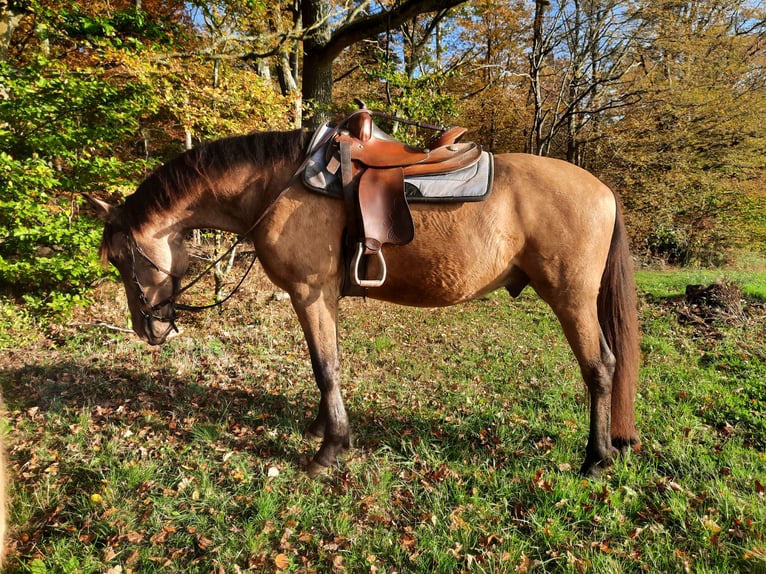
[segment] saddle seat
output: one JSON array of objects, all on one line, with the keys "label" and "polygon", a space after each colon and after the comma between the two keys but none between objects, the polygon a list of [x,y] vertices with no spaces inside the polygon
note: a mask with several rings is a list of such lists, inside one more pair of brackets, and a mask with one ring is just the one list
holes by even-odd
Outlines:
[{"label": "saddle seat", "polygon": [[346,129],[341,131],[336,138],[339,144],[345,142],[350,145],[350,158],[369,168],[383,168],[400,167],[404,168],[404,175],[428,175],[448,173],[469,166],[476,162],[481,154],[481,147],[474,143],[455,143],[467,130],[462,127],[454,127],[445,131],[423,148],[416,148],[388,136],[373,123],[372,115],[365,107],[348,116],[346,123]]},{"label": "saddle seat", "polygon": [[[405,245],[414,239],[414,225],[405,194],[405,176],[446,174],[468,167],[478,162],[482,153],[481,147],[474,143],[457,143],[458,139],[466,132],[465,128],[457,127],[444,131],[424,148],[414,147],[393,138],[374,125],[371,112],[362,104],[361,108],[352,113],[338,124],[333,141],[325,153],[339,158],[336,164],[340,169],[347,216],[347,225],[344,242],[347,261],[343,295],[365,295],[366,289],[383,286],[387,271],[382,251],[382,245]],[[366,266],[369,255],[376,257],[378,262],[378,278],[366,279]]]}]

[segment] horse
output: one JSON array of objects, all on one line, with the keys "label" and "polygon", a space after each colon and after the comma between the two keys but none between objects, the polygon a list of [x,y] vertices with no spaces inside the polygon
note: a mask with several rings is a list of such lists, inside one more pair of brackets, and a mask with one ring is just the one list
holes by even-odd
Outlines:
[{"label": "horse", "polygon": [[[578,363],[589,394],[589,433],[581,473],[594,477],[612,465],[617,456],[640,444],[634,412],[639,363],[637,303],[631,256],[618,197],[612,189],[585,170],[561,160],[525,154],[495,154],[493,191],[482,201],[444,204],[414,203],[410,206],[416,234],[409,244],[386,246],[387,277],[384,284],[367,289],[366,297],[406,306],[443,307],[475,299],[503,287],[515,298],[529,285],[553,310]],[[350,447],[350,427],[341,392],[341,369],[338,344],[338,312],[344,275],[343,234],[347,217],[343,201],[309,191],[299,176],[313,134],[301,129],[232,136],[201,144],[156,168],[120,206],[85,196],[99,218],[105,222],[100,250],[103,262],[110,261],[121,274],[135,334],[153,346],[163,344],[176,325],[176,299],[190,260],[183,242],[192,229],[217,229],[243,235],[251,242],[268,278],[288,295],[305,337],[313,371],[320,394],[318,410],[306,433],[322,442],[306,470],[312,477],[328,471]],[[370,274],[377,273],[373,259]]]}]

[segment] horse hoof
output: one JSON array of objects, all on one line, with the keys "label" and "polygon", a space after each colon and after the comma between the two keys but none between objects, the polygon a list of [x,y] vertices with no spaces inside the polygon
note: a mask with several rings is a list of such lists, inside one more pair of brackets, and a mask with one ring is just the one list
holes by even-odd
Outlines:
[{"label": "horse hoof", "polygon": [[603,471],[602,467],[598,464],[590,464],[584,463],[580,470],[581,475],[587,478],[594,479],[598,479]]},{"label": "horse hoof", "polygon": [[315,479],[329,473],[331,467],[320,464],[315,461],[311,461],[307,469],[307,473],[310,479]]},{"label": "horse hoof", "polygon": [[603,470],[610,468],[613,464],[613,462],[618,455],[617,449],[612,448],[608,456],[596,457],[587,456],[585,461],[580,469],[580,473],[586,477],[591,478],[599,478]]}]

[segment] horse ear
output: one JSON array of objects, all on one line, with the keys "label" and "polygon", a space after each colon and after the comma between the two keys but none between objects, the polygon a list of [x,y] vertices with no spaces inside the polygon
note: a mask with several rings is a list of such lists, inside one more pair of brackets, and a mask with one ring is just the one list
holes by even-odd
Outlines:
[{"label": "horse ear", "polygon": [[91,196],[87,194],[83,194],[83,196],[90,205],[95,211],[98,218],[107,223],[112,222],[116,216],[118,211],[118,208]]}]

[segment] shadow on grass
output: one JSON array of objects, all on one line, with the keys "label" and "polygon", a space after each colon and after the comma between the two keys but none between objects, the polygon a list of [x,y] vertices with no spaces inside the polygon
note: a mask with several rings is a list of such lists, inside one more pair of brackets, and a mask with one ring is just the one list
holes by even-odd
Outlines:
[{"label": "shadow on grass", "polygon": [[[267,440],[253,441],[240,432],[233,440],[257,447],[256,455],[267,457],[276,455],[286,447],[279,440],[281,435],[296,428],[304,414],[304,405],[289,397],[265,389],[256,381],[248,384],[198,383],[191,378],[174,375],[159,375],[131,368],[106,368],[64,361],[43,366],[34,365],[0,371],[0,378],[7,412],[11,415],[48,418],[60,416],[71,422],[85,411],[92,420],[117,424],[140,424],[174,437],[180,442],[190,442],[203,436],[205,427],[221,427],[221,438],[229,430],[250,425],[255,429],[264,425],[277,430],[277,434],[260,432]],[[284,451],[285,458],[298,459],[298,452]]]},{"label": "shadow on grass", "polygon": [[[292,386],[288,381],[275,384],[258,380],[226,382],[196,382],[193,376],[159,374],[132,368],[111,368],[72,361],[63,361],[43,366],[33,365],[0,371],[0,378],[8,412],[13,416],[33,418],[64,429],[83,415],[96,422],[151,429],[155,434],[170,436],[181,445],[202,441],[262,459],[271,459],[303,466],[317,444],[297,440],[311,421],[319,402],[319,393],[312,383]],[[350,397],[348,407],[355,448],[369,454],[382,448],[406,458],[422,443],[446,460],[461,462],[467,457],[491,460],[493,464],[510,463],[520,456],[542,454],[558,441],[572,441],[572,432],[566,433],[564,421],[546,412],[534,420],[508,424],[498,420],[497,413],[490,409],[466,406],[455,411],[446,406],[442,409],[415,409],[405,405],[365,403],[358,397]],[[581,429],[583,444],[588,429]],[[542,403],[531,408],[545,408]],[[574,468],[580,461],[571,460]]]}]

